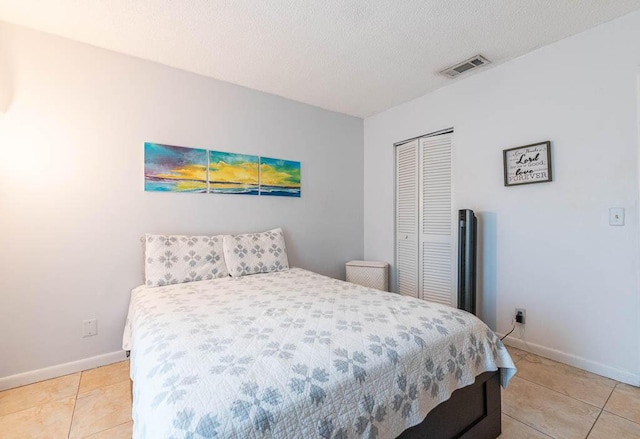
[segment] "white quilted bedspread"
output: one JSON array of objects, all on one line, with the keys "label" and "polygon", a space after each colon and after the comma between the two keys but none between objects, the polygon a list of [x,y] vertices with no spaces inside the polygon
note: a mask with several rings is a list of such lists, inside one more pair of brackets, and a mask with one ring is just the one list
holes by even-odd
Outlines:
[{"label": "white quilted bedspread", "polygon": [[428,412],[458,389],[472,383],[477,375],[500,368],[503,387],[515,372],[514,364],[496,335],[477,318],[454,308],[363,287],[294,268],[288,271],[157,287],[139,287],[133,290],[123,343],[125,349],[131,350],[131,375],[134,385],[133,412],[135,439],[236,437],[313,438],[396,437],[405,429],[421,422]]}]

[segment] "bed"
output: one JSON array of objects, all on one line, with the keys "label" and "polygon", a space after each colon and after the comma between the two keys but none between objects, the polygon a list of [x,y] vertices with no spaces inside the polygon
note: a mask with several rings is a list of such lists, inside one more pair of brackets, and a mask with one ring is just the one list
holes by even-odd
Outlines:
[{"label": "bed", "polygon": [[500,432],[500,385],[504,387],[516,371],[512,360],[496,335],[475,316],[450,307],[358,286],[297,268],[236,278],[230,277],[155,287],[143,286],[133,289],[122,347],[131,351],[131,376],[133,387],[134,438],[202,438],[215,437],[332,438],[497,437]]}]

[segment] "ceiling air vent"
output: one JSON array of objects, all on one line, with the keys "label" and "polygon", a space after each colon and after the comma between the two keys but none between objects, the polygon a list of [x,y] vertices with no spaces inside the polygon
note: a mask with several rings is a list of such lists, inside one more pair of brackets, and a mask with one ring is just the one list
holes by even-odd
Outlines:
[{"label": "ceiling air vent", "polygon": [[440,73],[450,78],[454,78],[458,76],[463,73],[467,72],[471,70],[491,63],[489,60],[480,55],[478,55],[471,58],[453,66],[441,71]]}]

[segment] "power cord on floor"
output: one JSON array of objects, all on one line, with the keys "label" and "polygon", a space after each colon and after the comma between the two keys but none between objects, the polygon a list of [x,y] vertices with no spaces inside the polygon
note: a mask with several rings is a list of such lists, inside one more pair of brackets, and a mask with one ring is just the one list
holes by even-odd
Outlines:
[{"label": "power cord on floor", "polygon": [[501,341],[505,339],[508,336],[515,330],[516,326],[515,322],[511,331],[510,331],[506,334],[500,339]]}]

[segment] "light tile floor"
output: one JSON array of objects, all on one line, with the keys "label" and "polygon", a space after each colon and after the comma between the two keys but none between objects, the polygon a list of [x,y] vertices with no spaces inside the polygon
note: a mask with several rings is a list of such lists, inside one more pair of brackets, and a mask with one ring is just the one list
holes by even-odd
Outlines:
[{"label": "light tile floor", "polygon": [[[564,438],[615,439],[640,438],[640,389],[508,347],[519,371],[506,390],[502,392],[503,432],[501,439],[533,439]],[[113,439],[130,438],[132,429],[129,365],[127,361],[18,388],[0,392],[0,438],[74,438]]]},{"label": "light tile floor", "polygon": [[49,439],[80,438],[130,439],[132,430],[131,409],[131,388],[129,378],[129,362],[125,361],[119,363],[38,383],[0,392],[0,438],[45,438]]},{"label": "light tile floor", "polygon": [[534,355],[511,347],[507,347],[519,371],[510,382],[507,390],[502,390],[502,409],[503,433],[501,439],[523,438],[612,439],[623,439],[640,438],[640,389],[569,366]]}]

